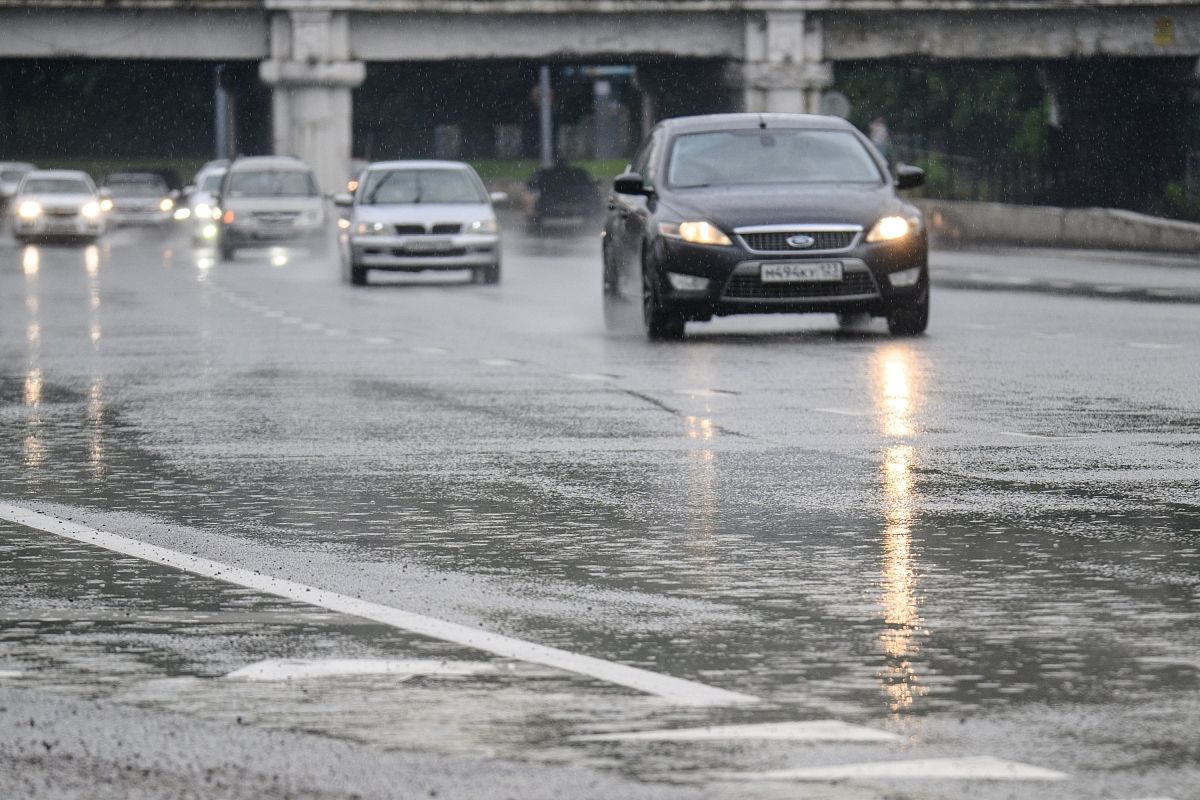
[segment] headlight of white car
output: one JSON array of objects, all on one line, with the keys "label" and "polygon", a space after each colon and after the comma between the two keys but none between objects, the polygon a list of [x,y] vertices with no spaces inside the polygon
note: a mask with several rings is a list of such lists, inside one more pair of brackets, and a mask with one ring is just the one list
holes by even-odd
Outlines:
[{"label": "headlight of white car", "polygon": [[82,206],[80,212],[83,217],[87,219],[95,219],[100,215],[101,211],[99,203],[95,201],[89,201]]},{"label": "headlight of white car", "polygon": [[362,222],[356,226],[355,231],[357,235],[371,235],[383,233],[386,226],[382,223],[376,222],[372,223]]},{"label": "headlight of white car", "polygon": [[497,232],[498,226],[495,219],[487,219],[483,220],[477,220],[472,222],[466,226],[466,232],[471,233],[491,234]]},{"label": "headlight of white car", "polygon": [[41,215],[42,211],[40,204],[35,201],[23,201],[18,207],[17,215],[24,219],[34,219]]}]

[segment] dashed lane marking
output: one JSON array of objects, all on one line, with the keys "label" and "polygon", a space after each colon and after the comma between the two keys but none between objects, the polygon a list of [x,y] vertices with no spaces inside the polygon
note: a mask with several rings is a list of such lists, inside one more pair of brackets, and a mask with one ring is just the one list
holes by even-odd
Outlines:
[{"label": "dashed lane marking", "polygon": [[1043,440],[1074,440],[1084,438],[1080,436],[1064,435],[1039,434],[1022,432],[1008,431],[1000,431],[998,435],[1020,438]]},{"label": "dashed lane marking", "polygon": [[1151,350],[1173,350],[1182,348],[1181,344],[1160,343],[1146,342],[1129,342],[1128,346],[1132,348]]},{"label": "dashed lane marking", "polygon": [[434,346],[416,346],[411,348],[412,352],[423,354],[438,355],[446,354],[450,351],[445,348]]},{"label": "dashed lane marking", "polygon": [[710,706],[746,704],[760,701],[756,697],[526,641],[364,600],[175,551],[59,519],[43,513],[0,502],[0,519],[161,565],[329,610],[371,620],[394,628],[491,653],[498,656],[547,666],[648,693],[679,705]]},{"label": "dashed lane marking", "polygon": [[374,659],[333,659],[311,660],[270,659],[251,664],[228,673],[225,678],[261,682],[273,682],[356,675],[391,675],[401,678],[416,676],[467,676],[498,672],[497,665],[487,662],[409,659],[394,660]]},{"label": "dashed lane marking", "polygon": [[711,397],[734,396],[738,394],[738,392],[727,390],[707,388],[686,388],[673,390],[673,394],[698,397]]},{"label": "dashed lane marking", "polygon": [[591,382],[600,382],[616,380],[619,376],[609,374],[597,373],[568,373],[566,376],[575,380]]},{"label": "dashed lane marking", "polygon": [[623,741],[697,741],[720,740],[768,740],[824,742],[876,742],[883,743],[901,741],[901,736],[884,731],[834,720],[784,722],[619,732],[573,736],[573,740],[602,742]]},{"label": "dashed lane marking", "polygon": [[868,412],[848,409],[824,408],[814,408],[811,410],[821,413],[852,417],[867,417],[872,415],[872,412]]},{"label": "dashed lane marking", "polygon": [[479,361],[480,364],[488,366],[501,367],[509,367],[516,366],[520,363],[514,360],[500,358],[480,359]]},{"label": "dashed lane marking", "polygon": [[366,337],[362,340],[368,344],[379,345],[386,345],[391,343],[394,341],[387,337]]},{"label": "dashed lane marking", "polygon": [[1020,780],[1057,781],[1071,777],[1065,773],[990,756],[956,758],[935,758],[900,761],[869,762],[740,773],[717,773],[713,776],[723,780],[792,781],[821,782],[862,779],[986,780],[991,781]]}]

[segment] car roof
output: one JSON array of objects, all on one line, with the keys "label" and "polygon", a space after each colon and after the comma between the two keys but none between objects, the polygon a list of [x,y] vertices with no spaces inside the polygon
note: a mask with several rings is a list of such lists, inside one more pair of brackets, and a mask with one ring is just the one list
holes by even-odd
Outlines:
[{"label": "car roof", "polygon": [[430,159],[426,160],[402,160],[374,162],[368,165],[367,169],[371,170],[424,168],[443,169],[472,170],[469,164],[460,161],[438,160]]},{"label": "car roof", "polygon": [[77,170],[49,170],[33,170],[25,174],[25,179],[42,178],[81,179],[90,181],[90,176],[85,172]]},{"label": "car roof", "polygon": [[679,133],[726,130],[773,129],[785,128],[796,129],[832,129],[854,131],[858,130],[844,119],[832,116],[808,114],[772,113],[729,113],[679,117],[662,120],[657,126],[671,133]]},{"label": "car roof", "polygon": [[33,170],[37,168],[34,164],[27,162],[19,162],[15,161],[9,162],[0,161],[0,169],[18,169]]},{"label": "car roof", "polygon": [[249,169],[263,169],[294,170],[311,172],[310,167],[304,162],[299,159],[289,156],[250,156],[236,159],[228,165],[228,171],[234,172]]}]

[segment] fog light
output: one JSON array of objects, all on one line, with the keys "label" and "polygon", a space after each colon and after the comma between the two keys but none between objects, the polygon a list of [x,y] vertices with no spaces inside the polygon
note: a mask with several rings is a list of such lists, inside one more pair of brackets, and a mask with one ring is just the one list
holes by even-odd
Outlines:
[{"label": "fog light", "polygon": [[921,270],[920,266],[892,273],[888,276],[890,282],[893,287],[902,288],[911,287],[915,285],[920,278]]},{"label": "fog light", "polygon": [[675,290],[682,291],[703,291],[708,288],[710,281],[708,278],[686,274],[669,272],[668,279],[671,285]]}]

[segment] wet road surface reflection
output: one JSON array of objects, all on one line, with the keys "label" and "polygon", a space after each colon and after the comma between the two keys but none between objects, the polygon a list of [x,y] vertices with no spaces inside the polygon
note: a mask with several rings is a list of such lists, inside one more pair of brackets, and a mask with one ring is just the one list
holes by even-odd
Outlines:
[{"label": "wet road surface reflection", "polygon": [[[513,244],[501,287],[399,285],[351,291],[325,262],[291,253],[246,253],[233,265],[136,241],[91,248],[6,250],[5,305],[0,380],[0,498],[50,504],[172,547],[252,561],[271,573],[591,655],[765,697],[763,708],[702,713],[660,708],[627,694],[542,670],[389,684],[384,675],[313,686],[221,685],[220,674],[269,657],[478,658],[476,654],[150,569],[5,528],[3,663],[25,682],[227,718],[239,716],[403,748],[427,738],[476,752],[594,763],[661,777],[680,764],[775,768],[800,756],[786,746],[649,750],[620,743],[566,745],[563,736],[626,727],[839,718],[904,733],[906,746],[950,753],[959,743],[1008,757],[1086,767],[1124,751],[1128,768],[1184,775],[1194,740],[1200,549],[1196,547],[1194,390],[1149,373],[1140,353],[1125,365],[1139,380],[1118,388],[1081,370],[1107,343],[1045,344],[1035,366],[969,327],[902,342],[875,331],[836,333],[828,322],[721,321],[676,346],[647,345],[638,335],[604,332],[591,242]],[[879,752],[860,746],[805,750],[804,759],[866,760]],[[945,293],[943,320],[973,321],[971,293]],[[455,694],[484,724],[444,714]],[[1183,745],[1164,749],[1148,714]],[[1091,438],[1021,440],[1004,432]],[[995,315],[1031,313],[990,299]],[[1081,730],[1077,753],[1056,737]]]}]

